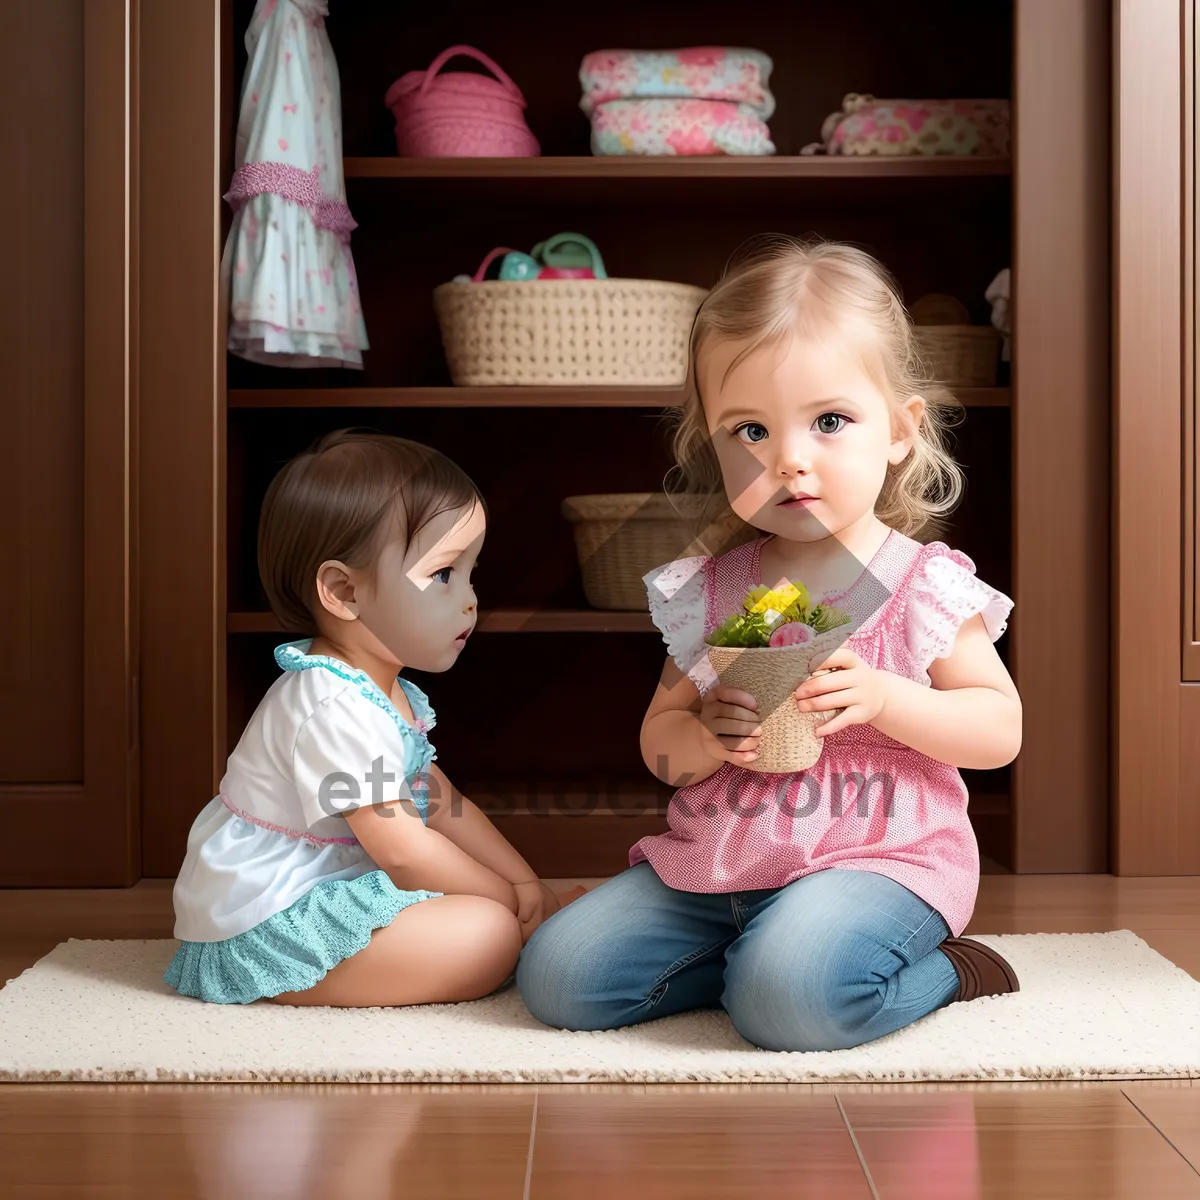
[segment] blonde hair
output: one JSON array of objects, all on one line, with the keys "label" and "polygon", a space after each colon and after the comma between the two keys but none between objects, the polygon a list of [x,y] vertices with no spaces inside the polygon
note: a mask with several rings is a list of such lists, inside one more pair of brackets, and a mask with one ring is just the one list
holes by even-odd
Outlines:
[{"label": "blonde hair", "polygon": [[933,380],[921,359],[911,323],[892,275],[872,255],[851,245],[778,236],[755,240],[742,250],[699,308],[692,328],[685,396],[681,405],[668,410],[673,456],[685,492],[714,497],[723,494],[722,473],[709,434],[697,377],[699,351],[715,338],[748,341],[729,371],[758,347],[793,334],[810,338],[855,337],[866,343],[864,366],[896,411],[914,395],[925,399],[924,415],[909,453],[900,464],[890,464],[874,511],[880,520],[904,534],[936,534],[965,491],[965,474],[949,452],[947,431],[961,421],[962,407],[946,387]]}]

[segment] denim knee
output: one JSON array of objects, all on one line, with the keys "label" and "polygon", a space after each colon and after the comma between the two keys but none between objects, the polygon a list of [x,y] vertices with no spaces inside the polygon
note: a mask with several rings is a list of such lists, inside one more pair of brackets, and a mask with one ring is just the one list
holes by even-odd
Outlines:
[{"label": "denim knee", "polygon": [[858,1034],[864,1022],[848,1003],[839,1002],[840,982],[814,961],[805,972],[788,971],[781,963],[756,956],[749,961],[737,960],[727,966],[722,1003],[736,1029],[746,1040],[763,1049],[779,1051],[822,1051],[852,1048],[866,1040]]},{"label": "denim knee", "polygon": [[757,937],[753,942],[743,937],[732,948],[725,971],[725,991],[720,1000],[741,1036],[764,1050],[846,1050],[867,1040],[859,1034],[873,1010],[862,993],[869,980],[847,978],[852,962],[835,949],[828,938],[808,943],[777,944],[769,937]]},{"label": "denim knee", "polygon": [[612,1027],[612,1015],[605,1004],[597,998],[596,959],[595,950],[581,944],[578,938],[563,936],[564,925],[552,918],[536,930],[520,954],[516,974],[517,988],[529,1012],[542,1023],[553,1027],[576,1031],[594,1031]]}]

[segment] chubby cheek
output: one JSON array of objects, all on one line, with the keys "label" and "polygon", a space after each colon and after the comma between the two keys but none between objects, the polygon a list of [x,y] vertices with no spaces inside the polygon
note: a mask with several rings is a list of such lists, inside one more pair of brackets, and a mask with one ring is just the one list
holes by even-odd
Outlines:
[{"label": "chubby cheek", "polygon": [[360,599],[359,611],[362,624],[388,654],[400,663],[417,669],[436,670],[444,669],[443,661],[451,648],[449,644],[453,635],[446,635],[446,604],[433,591],[440,586],[436,581],[423,591],[409,580],[380,589],[377,595]]}]

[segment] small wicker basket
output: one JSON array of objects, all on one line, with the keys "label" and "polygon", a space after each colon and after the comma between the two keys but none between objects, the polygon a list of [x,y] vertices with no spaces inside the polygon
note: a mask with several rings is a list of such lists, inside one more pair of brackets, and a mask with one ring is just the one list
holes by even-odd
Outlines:
[{"label": "small wicker basket", "polygon": [[690,285],[653,280],[595,279],[453,282],[435,288],[434,303],[452,380],[458,386],[632,385],[681,387],[686,379],[688,345],[693,318],[707,291]]},{"label": "small wicker basket", "polygon": [[1001,339],[997,330],[991,326],[959,325],[916,325],[915,333],[923,360],[935,379],[953,387],[993,387],[996,382],[998,356]]},{"label": "small wicker basket", "polygon": [[694,555],[720,553],[757,535],[756,531],[727,509],[700,528],[701,502],[685,496],[668,497],[661,493],[629,493],[569,496],[562,501],[561,512],[572,524],[585,595],[589,604],[598,609],[646,612],[648,600],[643,577],[652,569],[679,558]]},{"label": "small wicker basket", "polygon": [[968,309],[955,297],[941,293],[930,293],[913,304],[911,311],[918,348],[925,365],[934,379],[951,387],[995,387],[1001,335],[993,326],[971,325]]},{"label": "small wicker basket", "polygon": [[808,769],[819,760],[823,744],[814,730],[843,710],[838,709],[821,712],[801,712],[793,697],[794,690],[812,674],[825,674],[823,670],[811,671],[812,660],[837,648],[846,639],[847,629],[837,628],[817,637],[807,644],[781,647],[736,647],[708,646],[708,659],[720,682],[748,692],[755,697],[762,731],[756,760],[742,764],[748,769],[761,772],[789,773]]}]

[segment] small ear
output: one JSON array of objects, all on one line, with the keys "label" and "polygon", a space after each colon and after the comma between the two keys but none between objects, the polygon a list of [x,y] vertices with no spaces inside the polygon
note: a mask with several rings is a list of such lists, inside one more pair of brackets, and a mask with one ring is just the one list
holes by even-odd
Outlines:
[{"label": "small ear", "polygon": [[327,560],[319,566],[316,576],[316,591],[318,602],[326,611],[336,618],[348,621],[357,620],[359,615],[355,595],[355,587],[347,567],[338,560]]},{"label": "small ear", "polygon": [[894,465],[903,462],[910,452],[923,421],[926,406],[923,397],[916,395],[911,397],[900,407],[896,424],[897,427],[889,451],[889,461]]}]

